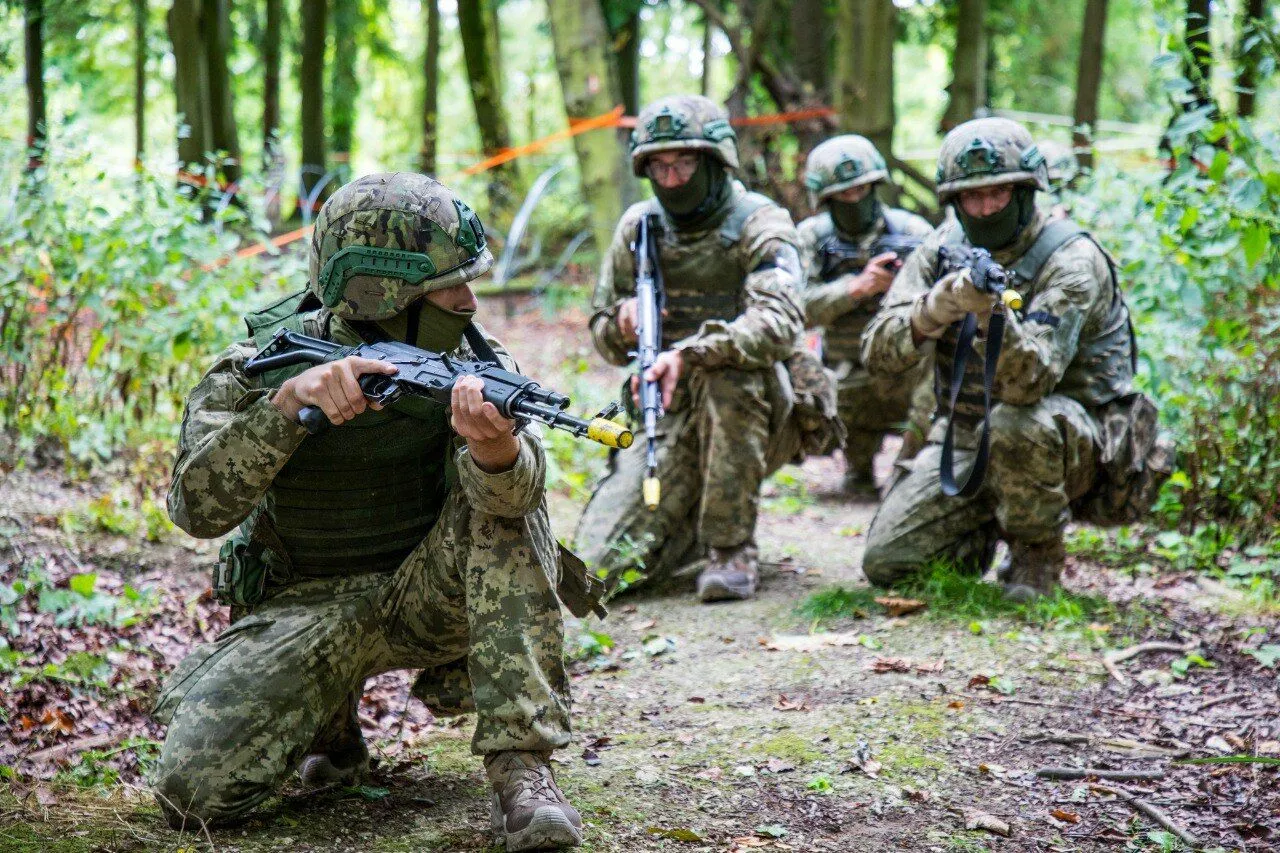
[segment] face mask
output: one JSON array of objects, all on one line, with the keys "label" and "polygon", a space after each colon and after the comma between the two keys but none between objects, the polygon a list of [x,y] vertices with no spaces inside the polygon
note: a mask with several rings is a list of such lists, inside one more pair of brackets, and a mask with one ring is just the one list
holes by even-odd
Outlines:
[{"label": "face mask", "polygon": [[462,341],[463,331],[473,318],[476,311],[455,312],[438,306],[424,298],[413,303],[404,311],[390,318],[378,322],[378,326],[392,338],[431,352],[448,352],[457,348]]},{"label": "face mask", "polygon": [[858,236],[869,230],[881,216],[881,207],[874,189],[858,202],[846,202],[830,199],[827,203],[832,218],[838,230],[847,235]]},{"label": "face mask", "polygon": [[653,190],[663,208],[674,217],[684,217],[695,213],[704,200],[708,197],[712,183],[712,171],[709,167],[705,157],[700,157],[698,167],[686,182],[676,187],[664,188],[656,181],[651,181]]},{"label": "face mask", "polygon": [[985,217],[973,217],[964,212],[958,201],[954,205],[955,211],[966,236],[972,245],[992,251],[1004,248],[1014,242],[1022,228],[1029,222],[1034,209],[1033,189],[1025,186],[1017,186],[1014,191],[1011,201],[1000,211]]}]

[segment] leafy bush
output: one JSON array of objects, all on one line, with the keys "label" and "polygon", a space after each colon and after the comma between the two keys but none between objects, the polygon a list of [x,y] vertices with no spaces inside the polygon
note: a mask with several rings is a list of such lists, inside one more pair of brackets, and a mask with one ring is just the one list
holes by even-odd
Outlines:
[{"label": "leafy bush", "polygon": [[[217,265],[258,233],[251,214],[234,205],[210,215],[208,201],[179,197],[171,177],[140,171],[129,179],[113,178],[95,170],[90,155],[56,138],[49,147],[47,167],[17,188],[12,209],[0,218],[0,430],[23,456],[34,451],[63,457],[74,467],[109,459],[129,447],[133,456],[166,457],[164,463],[146,467],[148,475],[165,468],[185,396],[218,350],[243,333],[238,316],[274,297],[288,278],[298,282],[296,259],[264,264],[261,258]],[[16,146],[3,153],[16,163]]]}]

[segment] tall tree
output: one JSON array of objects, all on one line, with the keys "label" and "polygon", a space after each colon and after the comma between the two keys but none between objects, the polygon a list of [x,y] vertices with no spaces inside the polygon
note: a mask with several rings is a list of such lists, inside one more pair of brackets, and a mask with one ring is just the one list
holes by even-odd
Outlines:
[{"label": "tall tree", "polygon": [[1210,33],[1212,8],[1211,0],[1187,0],[1185,9],[1184,26],[1184,43],[1187,57],[1186,76],[1192,83],[1195,103],[1191,106],[1203,106],[1212,103],[1210,84],[1212,69],[1212,50]]},{"label": "tall tree", "polygon": [[356,37],[362,18],[357,0],[332,0],[332,12],[334,56],[332,65],[331,92],[329,111],[332,145],[331,159],[339,169],[349,169],[359,87],[356,68],[358,50]]},{"label": "tall tree", "polygon": [[226,153],[221,169],[229,185],[239,181],[241,170],[239,140],[234,108],[232,83],[227,61],[232,49],[233,37],[230,16],[231,0],[203,0],[201,28],[204,36],[205,61],[207,69],[209,113],[211,122],[211,150]]},{"label": "tall tree", "polygon": [[[507,118],[502,106],[496,56],[491,49],[493,38],[489,5],[494,0],[468,0],[458,4],[459,32],[462,40],[465,65],[484,156],[488,157],[510,146],[511,137]],[[518,173],[513,161],[492,170],[493,180],[489,183],[490,216],[507,205],[501,184],[518,183]]]},{"label": "tall tree", "polygon": [[43,0],[24,0],[24,52],[25,80],[28,101],[27,142],[29,154],[27,169],[33,171],[41,166],[47,135],[47,116],[44,83],[44,11]]},{"label": "tall tree", "polygon": [[439,54],[440,48],[440,21],[439,0],[424,0],[426,34],[423,66],[424,78],[423,135],[420,157],[420,169],[422,173],[434,176],[437,171],[438,129]]},{"label": "tall tree", "polygon": [[987,83],[988,47],[986,21],[987,0],[959,0],[956,10],[955,45],[952,57],[952,78],[947,88],[948,106],[940,122],[940,129],[943,133],[975,116],[987,103]]},{"label": "tall tree", "polygon": [[829,43],[830,29],[825,0],[794,0],[790,12],[790,28],[796,71],[811,97],[819,101],[825,101],[828,95],[830,56]]},{"label": "tall tree", "polygon": [[713,66],[712,51],[714,28],[708,16],[704,13],[703,17],[702,40],[702,64],[700,78],[700,95],[709,96],[711,85],[711,74]]},{"label": "tall tree", "polygon": [[1085,169],[1093,166],[1093,137],[1098,118],[1098,100],[1103,66],[1108,0],[1086,0],[1080,47],[1073,118],[1075,130],[1073,140],[1079,162]]},{"label": "tall tree", "polygon": [[263,164],[265,169],[271,169],[279,159],[278,138],[280,122],[280,83],[281,37],[283,25],[283,0],[266,0],[265,25],[262,38],[261,51],[263,66],[263,109],[262,132]]},{"label": "tall tree", "polygon": [[[301,149],[301,196],[299,200],[299,214],[327,170],[326,162],[324,60],[327,25],[327,0],[300,0],[301,43],[299,68]],[[309,210],[308,215],[313,214],[315,210]]]},{"label": "tall tree", "polygon": [[606,0],[601,4],[604,10],[604,18],[608,31],[608,41],[611,46],[609,53],[614,66],[615,88],[627,114],[635,116],[641,108],[639,67],[641,32],[640,8],[643,4],[642,0]]},{"label": "tall tree", "polygon": [[224,152],[228,159],[222,164],[223,174],[230,183],[239,179],[239,147],[230,76],[226,60],[231,47],[230,0],[174,0],[167,17],[175,61],[175,91],[177,108],[182,120],[178,136],[178,152],[181,166],[202,165],[207,153]]},{"label": "tall tree", "polygon": [[[608,43],[606,25],[598,0],[548,0],[549,18],[557,69],[569,122],[606,112],[612,107],[611,62],[603,46]],[[582,189],[597,248],[602,256],[608,249],[613,228],[622,213],[619,189],[630,181],[624,166],[624,158],[615,135],[610,133],[582,133],[573,138],[580,173]]]},{"label": "tall tree", "polygon": [[148,4],[147,0],[133,0],[132,5],[134,16],[134,106],[135,163],[141,164],[145,149],[146,74]]},{"label": "tall tree", "polygon": [[894,73],[893,52],[896,29],[896,8],[892,0],[840,0],[836,28],[837,38],[834,100],[841,129],[867,136],[886,157],[891,154],[895,116],[894,105]]},{"label": "tall tree", "polygon": [[1265,0],[1246,0],[1240,23],[1240,35],[1238,39],[1237,68],[1237,114],[1243,117],[1250,117],[1254,115],[1258,80],[1258,66],[1262,52],[1257,30],[1264,23],[1267,12]]}]

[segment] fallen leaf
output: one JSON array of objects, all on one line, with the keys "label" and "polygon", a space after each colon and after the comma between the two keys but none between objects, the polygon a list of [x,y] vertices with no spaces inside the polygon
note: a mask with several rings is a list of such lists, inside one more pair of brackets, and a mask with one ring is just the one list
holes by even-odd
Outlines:
[{"label": "fallen leaf", "polygon": [[778,774],[793,771],[796,765],[776,758],[770,758],[766,765],[766,769],[771,773]]},{"label": "fallen leaf", "polygon": [[807,705],[807,699],[802,696],[798,702],[794,701],[784,694],[779,694],[778,698],[772,709],[779,711],[808,711],[812,709]]},{"label": "fallen leaf", "polygon": [[723,776],[723,769],[717,766],[713,766],[695,774],[695,778],[712,781],[719,781]]},{"label": "fallen leaf", "polygon": [[1219,753],[1224,754],[1231,753],[1233,750],[1232,746],[1222,737],[1218,735],[1212,735],[1205,743],[1206,748]]},{"label": "fallen leaf", "polygon": [[947,706],[949,709],[956,710],[961,710],[965,707],[965,703],[961,700],[954,700],[949,702]]},{"label": "fallen leaf", "polygon": [[1009,837],[1013,834],[1010,824],[992,815],[976,810],[964,810],[964,829],[969,830],[982,830],[1005,837]]},{"label": "fallen leaf", "polygon": [[779,824],[769,824],[756,827],[755,831],[759,836],[776,839],[784,837],[788,834],[788,830],[783,826]]},{"label": "fallen leaf", "polygon": [[585,763],[589,766],[598,766],[601,762],[599,755],[594,750],[587,748],[582,752],[582,757]]},{"label": "fallen leaf", "polygon": [[885,608],[890,616],[897,617],[909,614],[918,611],[926,606],[926,602],[914,599],[886,596],[874,598],[875,602]]},{"label": "fallen leaf", "polygon": [[750,777],[756,774],[755,768],[749,765],[739,765],[734,767],[733,771],[735,775],[746,777]]},{"label": "fallen leaf", "polygon": [[929,791],[917,790],[907,788],[903,788],[903,794],[905,798],[913,802],[922,803],[926,802],[930,799],[931,795]]},{"label": "fallen leaf", "polygon": [[823,633],[804,635],[776,635],[771,638],[759,638],[758,643],[768,651],[810,651],[825,647],[841,647],[859,645],[861,635],[853,632],[844,633]]},{"label": "fallen leaf", "polygon": [[930,663],[915,664],[915,669],[916,673],[921,675],[942,673],[945,669],[945,655]]},{"label": "fallen leaf", "polygon": [[914,664],[912,661],[906,658],[888,657],[875,657],[868,668],[875,673],[898,672],[903,673],[910,672]]},{"label": "fallen leaf", "polygon": [[646,829],[647,834],[683,842],[700,842],[705,840],[699,833],[687,827],[675,828],[670,829],[656,826],[651,826]]},{"label": "fallen leaf", "polygon": [[983,674],[977,674],[972,676],[967,684],[967,689],[975,689],[986,688],[990,683],[990,677]]},{"label": "fallen leaf", "polygon": [[1058,820],[1073,824],[1078,823],[1081,819],[1079,814],[1067,811],[1059,808],[1051,811],[1051,816]]},{"label": "fallen leaf", "polygon": [[702,704],[706,701],[704,697],[700,696],[689,696],[686,701],[690,703],[698,704]]}]

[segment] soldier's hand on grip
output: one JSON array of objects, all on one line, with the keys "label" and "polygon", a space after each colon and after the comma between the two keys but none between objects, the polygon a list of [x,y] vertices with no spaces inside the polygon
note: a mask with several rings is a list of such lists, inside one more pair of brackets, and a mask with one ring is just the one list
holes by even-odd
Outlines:
[{"label": "soldier's hand on grip", "polygon": [[890,287],[901,263],[896,252],[884,252],[870,259],[862,272],[856,277],[852,295],[859,297],[866,297],[885,293]]},{"label": "soldier's hand on grip", "polygon": [[352,419],[367,409],[370,405],[358,381],[360,376],[371,373],[394,374],[398,368],[385,362],[354,356],[349,356],[339,360],[317,365],[286,381],[271,398],[274,405],[291,420],[298,421],[300,410],[307,406],[315,406],[321,409],[330,422],[336,425]]},{"label": "soldier's hand on grip", "polygon": [[980,322],[992,312],[997,296],[979,290],[973,283],[967,269],[947,274],[941,279],[925,294],[916,301],[911,317],[912,328],[924,338],[939,338],[949,325],[963,319],[967,313],[976,313]]},{"label": "soldier's hand on grip", "polygon": [[[650,381],[657,381],[661,390],[663,408],[669,407],[678,381],[683,371],[683,359],[681,353],[677,350],[669,350],[661,353],[652,366],[645,372],[645,380]],[[639,396],[639,378],[633,375],[631,379],[631,390],[636,404],[640,405]]]}]

